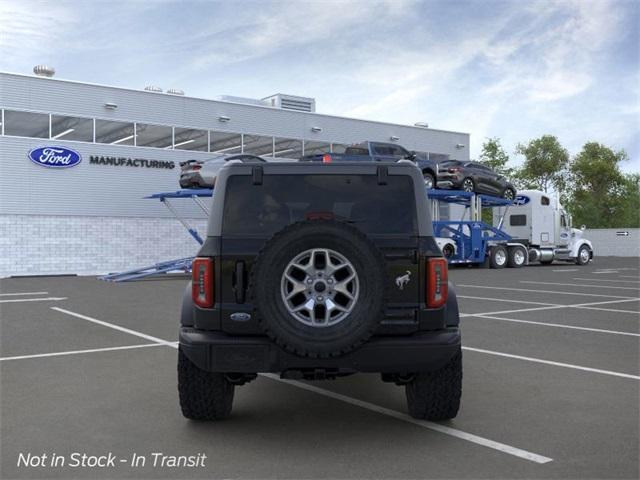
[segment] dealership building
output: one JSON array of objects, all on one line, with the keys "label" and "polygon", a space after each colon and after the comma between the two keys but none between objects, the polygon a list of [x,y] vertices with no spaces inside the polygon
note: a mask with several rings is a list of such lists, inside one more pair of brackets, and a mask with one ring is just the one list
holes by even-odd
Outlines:
[{"label": "dealership building", "polygon": [[[51,78],[52,70],[36,67],[37,76],[0,73],[0,278],[14,275],[95,274],[120,271],[169,259],[195,255],[199,246],[160,201],[143,198],[155,193],[179,190],[179,163],[189,159],[205,160],[219,154],[251,153],[270,159],[296,159],[305,154],[343,151],[347,145],[367,140],[395,143],[408,149],[428,153],[432,159],[469,159],[469,134],[428,128],[346,118],[316,113],[314,99],[281,94],[258,100],[224,96],[214,100],[190,97],[179,90],[162,91],[154,86],[136,90]],[[199,230],[205,228],[204,212],[190,200],[174,201],[179,214]]]}]

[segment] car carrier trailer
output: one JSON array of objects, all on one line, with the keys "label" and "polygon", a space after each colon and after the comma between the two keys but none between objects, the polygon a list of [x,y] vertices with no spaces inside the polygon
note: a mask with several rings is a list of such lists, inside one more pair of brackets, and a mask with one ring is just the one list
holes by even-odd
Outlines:
[{"label": "car carrier trailer", "polygon": [[[541,191],[530,190],[520,192],[513,201],[502,198],[470,192],[446,190],[428,190],[427,194],[431,201],[434,232],[437,238],[437,242],[450,264],[487,264],[492,268],[512,267],[517,268],[532,263],[550,264],[555,260],[575,263],[582,266],[593,260],[593,248],[591,242],[583,237],[585,226],[580,229],[572,228],[570,215],[566,212],[558,200]],[[460,220],[440,220],[442,204],[463,206]],[[491,209],[493,223],[489,224],[482,220],[482,209]]]},{"label": "car carrier trailer", "polygon": [[[450,264],[465,264],[476,265],[488,263],[491,268],[500,268],[507,267],[518,268],[528,264],[528,254],[526,246],[522,243],[513,241],[511,236],[501,228],[503,222],[499,221],[497,225],[490,225],[482,220],[482,208],[503,207],[503,218],[513,201],[502,198],[471,192],[452,190],[427,190],[431,202],[434,234],[441,249]],[[442,204],[457,205],[464,207],[460,220],[440,220],[440,208]]]}]

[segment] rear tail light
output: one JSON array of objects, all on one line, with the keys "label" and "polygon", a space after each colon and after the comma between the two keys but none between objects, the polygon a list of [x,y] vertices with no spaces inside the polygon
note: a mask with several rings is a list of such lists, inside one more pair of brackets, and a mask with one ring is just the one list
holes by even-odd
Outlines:
[{"label": "rear tail light", "polygon": [[212,258],[198,257],[194,259],[192,266],[192,298],[194,303],[198,306],[204,308],[211,308],[214,304],[214,263]]},{"label": "rear tail light", "polygon": [[442,306],[446,303],[448,295],[448,268],[446,259],[442,258],[428,258],[426,272],[427,272],[426,285],[426,302],[428,307],[433,308],[437,308]]},{"label": "rear tail light", "polygon": [[330,163],[332,162],[332,158],[330,154],[324,154],[322,158],[322,162],[325,163]]},{"label": "rear tail light", "polygon": [[196,171],[201,169],[203,167],[200,165],[194,165],[190,168],[193,170],[197,170]]}]

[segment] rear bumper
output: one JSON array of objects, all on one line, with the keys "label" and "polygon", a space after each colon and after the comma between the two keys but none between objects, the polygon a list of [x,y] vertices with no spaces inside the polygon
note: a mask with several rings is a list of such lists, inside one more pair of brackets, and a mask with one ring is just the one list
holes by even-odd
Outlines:
[{"label": "rear bumper", "polygon": [[179,339],[180,347],[187,357],[202,370],[217,372],[250,373],[321,370],[339,373],[363,372],[410,373],[437,370],[446,364],[461,347],[461,338],[458,328],[451,328],[434,332],[422,333],[406,336],[374,337],[361,347],[354,351],[339,357],[322,359],[301,357],[285,351],[265,336],[229,336],[219,332],[198,330],[191,327],[181,327]]}]

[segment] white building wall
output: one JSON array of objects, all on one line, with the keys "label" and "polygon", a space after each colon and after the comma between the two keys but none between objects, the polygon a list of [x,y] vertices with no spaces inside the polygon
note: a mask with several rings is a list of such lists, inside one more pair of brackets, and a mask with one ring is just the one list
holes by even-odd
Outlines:
[{"label": "white building wall", "polygon": [[603,256],[636,257],[640,257],[640,229],[626,228],[620,228],[616,229],[587,229],[584,234],[584,237],[592,242],[594,250],[594,257]]}]

